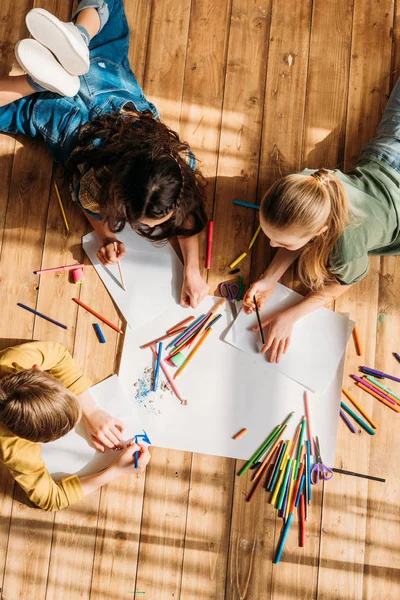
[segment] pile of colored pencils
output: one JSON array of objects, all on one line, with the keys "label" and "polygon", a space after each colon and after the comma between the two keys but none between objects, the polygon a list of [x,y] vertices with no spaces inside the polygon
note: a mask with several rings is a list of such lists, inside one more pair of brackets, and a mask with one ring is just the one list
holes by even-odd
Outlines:
[{"label": "pile of colored pencils", "polygon": [[239,476],[243,475],[248,469],[256,469],[252,480],[254,484],[246,500],[251,501],[256,491],[264,480],[266,489],[271,495],[270,502],[279,510],[278,514],[284,521],[284,527],[274,562],[279,563],[283,550],[286,538],[292,522],[295,508],[298,508],[300,529],[299,545],[304,548],[305,540],[305,522],[308,518],[309,507],[312,495],[311,488],[311,444],[308,440],[303,443],[306,427],[306,419],[303,417],[297,428],[293,440],[284,440],[283,436],[288,424],[294,413],[290,413],[286,419],[274,429],[262,445],[240,471]]}]

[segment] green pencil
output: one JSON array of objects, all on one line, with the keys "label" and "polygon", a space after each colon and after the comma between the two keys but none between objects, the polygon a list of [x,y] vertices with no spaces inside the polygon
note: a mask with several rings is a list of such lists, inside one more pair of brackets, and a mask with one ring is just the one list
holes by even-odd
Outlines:
[{"label": "green pencil", "polygon": [[282,507],[283,502],[287,485],[288,485],[288,481],[291,467],[292,463],[292,459],[287,460],[285,475],[281,489],[277,506],[276,507],[279,511]]},{"label": "green pencil", "polygon": [[355,413],[343,402],[341,402],[341,404],[342,408],[348,412],[356,421],[361,427],[371,435],[375,435],[375,431],[371,428]]},{"label": "green pencil", "polygon": [[300,465],[302,447],[303,445],[303,441],[305,429],[306,419],[303,417],[298,445],[297,457],[297,461],[296,466],[294,479],[297,480],[297,477]]},{"label": "green pencil", "polygon": [[388,388],[379,382],[374,378],[372,376],[366,375],[368,376],[364,377],[376,386],[380,388],[384,391],[387,392],[400,401],[400,397]]}]

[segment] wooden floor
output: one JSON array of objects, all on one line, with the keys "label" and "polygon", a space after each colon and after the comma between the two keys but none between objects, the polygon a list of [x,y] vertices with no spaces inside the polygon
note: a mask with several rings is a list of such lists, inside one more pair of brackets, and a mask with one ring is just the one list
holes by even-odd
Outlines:
[{"label": "wooden floor", "polygon": [[[375,437],[351,435],[340,422],[336,466],[385,477],[385,484],[337,475],[314,495],[304,550],[297,547],[297,526],[292,528],[281,565],[271,565],[281,525],[265,494],[260,493],[250,505],[244,502],[248,481],[234,477],[238,467],[233,460],[153,448],[153,458],[145,476],[119,479],[70,509],[53,515],[26,506],[23,495],[2,467],[0,483],[0,583],[2,600],[116,600],[134,598],[153,600],[371,599],[393,600],[400,597],[399,508],[400,483],[399,424],[389,410],[361,392],[354,391],[380,426]],[[213,268],[209,277],[212,290],[226,274],[225,265],[243,251],[256,225],[255,212],[231,206],[233,197],[255,202],[276,177],[304,166],[348,168],[355,163],[361,145],[373,135],[390,89],[399,74],[400,1],[387,0],[125,0],[131,35],[130,62],[148,97],[157,104],[164,120],[192,144],[208,180],[208,213],[215,221]],[[97,343],[89,316],[70,300],[78,292],[63,274],[41,279],[40,290],[33,269],[83,260],[80,237],[89,229],[83,216],[73,205],[66,208],[72,232],[66,235],[51,181],[60,175],[41,143],[0,135],[0,241],[1,347],[32,339],[57,340],[67,345],[88,376],[98,381],[116,371],[121,347],[116,336],[103,347]],[[400,373],[391,351],[400,351],[400,257],[372,258],[369,276],[335,305],[357,320],[365,353],[361,363]],[[26,35],[24,16],[32,6],[44,7],[66,20],[71,8],[69,0],[0,0],[1,74],[19,74],[12,52],[15,42]],[[79,296],[117,323],[119,317],[97,275],[89,268]],[[269,259],[265,241],[260,237],[242,269],[247,282],[261,273]],[[34,306],[70,325],[66,332],[17,308],[17,301]],[[351,342],[348,347],[345,382],[350,386],[348,375],[360,364]]]}]

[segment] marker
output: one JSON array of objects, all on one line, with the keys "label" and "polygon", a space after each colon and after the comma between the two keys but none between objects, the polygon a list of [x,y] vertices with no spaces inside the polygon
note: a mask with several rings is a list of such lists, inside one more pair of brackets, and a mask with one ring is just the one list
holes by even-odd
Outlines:
[{"label": "marker", "polygon": [[386,378],[390,379],[394,381],[400,382],[400,378],[398,378],[394,376],[381,371],[370,368],[369,367],[361,366],[360,369],[365,374],[374,376],[380,378]]},{"label": "marker", "polygon": [[57,321],[56,321],[49,317],[21,303],[17,303],[17,305],[34,314],[62,328],[67,330],[69,328],[68,327],[64,325]]},{"label": "marker", "polygon": [[93,326],[95,330],[99,340],[102,344],[106,343],[106,340],[103,334],[99,325],[100,324],[94,323]]}]

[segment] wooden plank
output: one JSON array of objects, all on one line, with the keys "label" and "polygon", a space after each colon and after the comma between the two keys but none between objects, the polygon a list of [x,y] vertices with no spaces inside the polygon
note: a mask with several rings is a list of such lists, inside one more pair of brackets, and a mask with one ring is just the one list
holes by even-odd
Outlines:
[{"label": "wooden plank", "polygon": [[185,535],[191,461],[191,454],[187,452],[180,452],[167,449],[152,448],[152,459],[147,469],[145,492],[139,550],[139,559],[135,591],[145,592],[145,596],[155,600],[163,600],[174,597],[179,598],[183,556],[183,546]]},{"label": "wooden plank", "polygon": [[[389,598],[398,598],[400,593],[400,582],[398,560],[398,544],[400,524],[397,518],[400,474],[400,465],[393,452],[397,442],[399,426],[398,418],[393,418],[390,410],[374,400],[375,404],[374,411],[379,413],[379,439],[371,445],[369,468],[371,473],[386,478],[386,484],[370,482],[368,486],[367,515],[365,542],[363,593],[364,598],[376,597]],[[398,375],[400,371],[398,363],[392,354],[393,350],[399,352],[400,328],[400,309],[398,301],[398,292],[400,284],[400,257],[382,257],[380,263],[379,296],[377,327],[377,344],[375,365],[377,369]],[[400,385],[387,380],[386,385],[400,395]]]},{"label": "wooden plank", "polygon": [[147,0],[135,0],[135,2],[125,2],[125,11],[131,34],[130,38],[129,59],[131,67],[139,83],[142,85],[144,80],[144,72],[145,68],[149,33],[151,14],[151,9],[152,3]]}]

